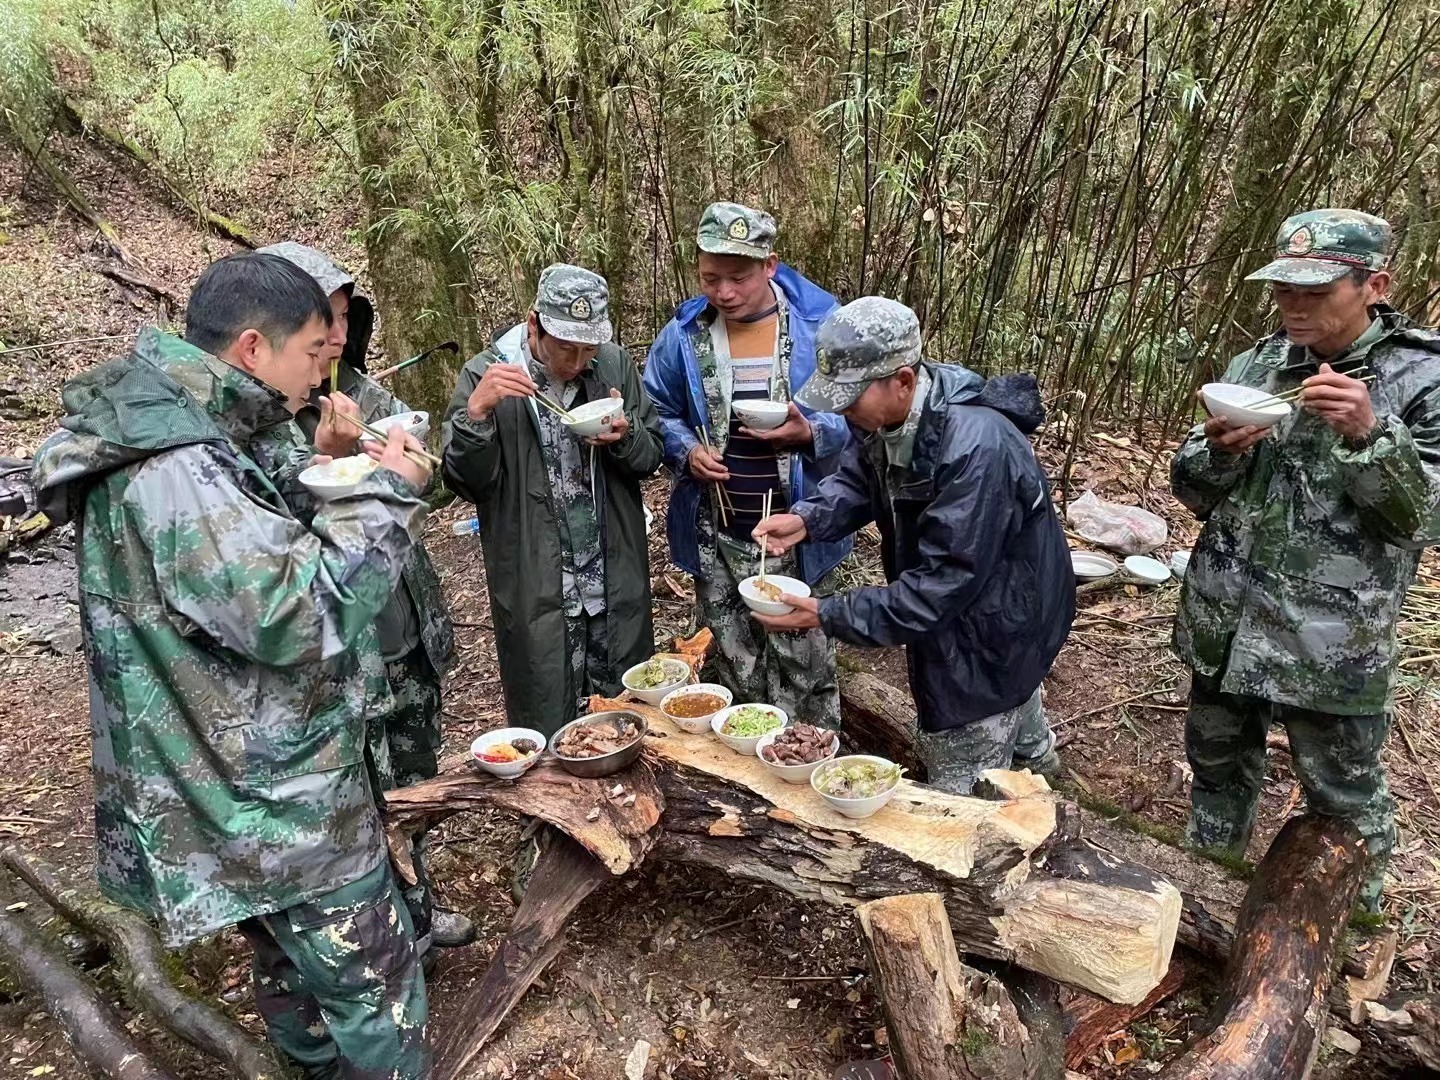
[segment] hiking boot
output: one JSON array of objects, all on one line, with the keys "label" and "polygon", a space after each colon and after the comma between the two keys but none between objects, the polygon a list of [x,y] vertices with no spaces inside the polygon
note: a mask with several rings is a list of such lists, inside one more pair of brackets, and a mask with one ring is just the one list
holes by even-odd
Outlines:
[{"label": "hiking boot", "polygon": [[886,1058],[858,1061],[845,1064],[836,1069],[831,1075],[831,1080],[896,1080],[897,1075],[890,1058]]},{"label": "hiking boot", "polygon": [[460,913],[437,907],[433,909],[429,938],[431,945],[436,948],[453,948],[465,946],[474,942],[477,935],[476,928],[472,920]]},{"label": "hiking boot", "polygon": [[1052,745],[1042,756],[1033,759],[1025,758],[1016,758],[1012,760],[1011,770],[1018,771],[1027,769],[1034,774],[1045,777],[1052,785],[1060,776],[1062,769],[1062,763],[1059,755]]}]

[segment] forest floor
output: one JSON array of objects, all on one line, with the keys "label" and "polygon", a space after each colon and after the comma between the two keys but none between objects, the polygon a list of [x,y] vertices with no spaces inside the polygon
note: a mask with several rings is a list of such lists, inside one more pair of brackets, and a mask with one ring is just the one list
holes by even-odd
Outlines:
[{"label": "forest floor", "polygon": [[[647,1076],[670,1080],[821,1079],[841,1060],[874,1054],[885,1025],[853,917],[706,872],[651,868],[597,893],[573,919],[569,945],[509,1020],[471,1072],[475,1077],[613,1080],[638,1039],[654,1047]],[[156,291],[106,277],[116,258],[16,154],[0,144],[0,457],[27,457],[54,426],[62,381],[123,348],[141,325],[171,316],[167,292],[182,298],[201,267],[233,246],[207,235],[124,161],[77,141],[53,140],[56,156],[117,230]],[[86,680],[75,620],[73,554],[67,529],[35,545],[15,544],[0,567],[0,837],[83,878],[93,865]],[[1069,643],[1046,683],[1046,709],[1061,738],[1072,791],[1093,805],[1122,808],[1163,829],[1183,827],[1189,796],[1182,741],[1185,673],[1167,648],[1176,588],[1087,593]],[[1430,777],[1440,759],[1440,714],[1427,663],[1407,665],[1387,757],[1402,835],[1387,891],[1385,915],[1402,936],[1395,987],[1432,992],[1438,969],[1428,944],[1440,899],[1440,802]],[[477,945],[443,954],[430,986],[432,1024],[441,1026],[486,965],[514,910],[508,886],[518,827],[504,814],[479,813],[449,820],[433,834],[434,874],[447,905],[472,915],[481,930]],[[478,732],[505,723],[478,542],[448,530],[471,509],[458,503],[433,514],[427,534],[458,628],[459,656],[445,689],[446,752],[461,752]],[[1073,468],[1072,489],[1147,508],[1167,519],[1171,535],[1157,557],[1190,547],[1196,525],[1166,490],[1170,446],[1117,431],[1089,438]],[[303,179],[280,167],[260,175],[245,201],[258,236],[313,241],[355,264],[355,209],[308,206]],[[0,979],[0,1078],[83,1076],[57,1028],[34,1000]],[[1080,1071],[1092,1077],[1145,1076],[1183,1044],[1207,997],[1202,984],[1112,1038]],[[187,949],[180,960],[196,991],[214,997],[256,1030],[245,943],[231,932]],[[663,534],[666,482],[656,477],[645,491],[658,525],[651,535],[657,638],[690,630],[690,581],[666,562]],[[1274,740],[1252,859],[1303,801],[1282,738]],[[201,1076],[210,1066],[126,1009],[132,1029],[152,1042],[178,1076]],[[903,656],[844,649],[840,663],[904,685]],[[1348,1060],[1327,1052],[1318,1075],[1359,1077],[1374,1070],[1364,1057]],[[847,571],[853,581],[875,578],[874,538],[864,537]],[[103,336],[109,339],[21,352],[16,347]],[[123,1009],[123,995],[107,968],[98,976]],[[1041,439],[1041,457],[1056,467],[1059,449]]]}]

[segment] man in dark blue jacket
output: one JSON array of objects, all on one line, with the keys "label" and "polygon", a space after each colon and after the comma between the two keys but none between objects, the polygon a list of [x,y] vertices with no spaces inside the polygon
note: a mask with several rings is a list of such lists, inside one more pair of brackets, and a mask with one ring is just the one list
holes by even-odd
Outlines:
[{"label": "man in dark blue jacket", "polygon": [[[715,677],[735,694],[737,702],[764,701],[779,706],[797,720],[839,727],[839,701],[833,646],[819,628],[767,634],[752,620],[738,593],[738,582],[758,571],[759,550],[751,535],[769,495],[772,511],[810,496],[829,463],[849,441],[848,425],[837,415],[813,412],[793,400],[814,373],[814,335],[821,321],[836,307],[835,298],[777,260],[775,222],[769,214],[733,203],[715,203],[705,210],[698,229],[700,296],[685,301],[651,346],[643,384],[659,415],[672,485],[667,527],[672,561],[695,578],[697,620],[716,637]],[[831,592],[830,573],[849,551],[848,535],[829,542],[802,544],[772,571],[802,578],[819,596]],[[749,402],[786,403],[782,422],[766,431],[746,426],[737,414]]]},{"label": "man in dark blue jacket", "polygon": [[881,530],[887,584],[820,599],[786,597],[794,612],[760,620],[774,631],[818,626],[842,641],[868,646],[905,645],[931,784],[967,795],[984,769],[1013,767],[1051,773],[1059,766],[1040,703],[1040,685],[1069,632],[1075,609],[1075,584],[1063,531],[1050,503],[1048,481],[1026,437],[1044,418],[1033,377],[1009,376],[988,382],[963,367],[922,362],[919,324],[913,311],[894,300],[866,296],[836,311],[821,325],[816,341],[818,375],[798,396],[809,407],[834,410],[870,436],[851,446],[814,496],[761,523],[754,532],[777,554],[804,540],[830,542],[875,521]]}]

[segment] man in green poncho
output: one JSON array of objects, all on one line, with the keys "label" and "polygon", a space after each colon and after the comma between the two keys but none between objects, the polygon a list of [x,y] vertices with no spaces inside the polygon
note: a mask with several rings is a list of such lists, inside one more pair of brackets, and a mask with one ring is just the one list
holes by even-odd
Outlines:
[{"label": "man in green poncho", "polygon": [[248,451],[253,434],[294,414],[320,379],[320,359],[332,320],[328,299],[310,277],[280,258],[249,253],[221,259],[202,275],[189,298],[185,339],[145,329],[131,353],[67,383],[63,426],[35,455],[34,483],[51,518],[77,521],[80,611],[90,675],[98,879],[108,898],[153,917],[172,948],[236,924],[254,948],[256,1002],[274,1043],[311,1076],[418,1079],[428,1075],[425,993],[410,918],[389,871],[385,841],[364,761],[365,707],[374,694],[375,618],[389,601],[422,527],[426,474],[393,440],[352,495],[325,503],[306,527]]}]

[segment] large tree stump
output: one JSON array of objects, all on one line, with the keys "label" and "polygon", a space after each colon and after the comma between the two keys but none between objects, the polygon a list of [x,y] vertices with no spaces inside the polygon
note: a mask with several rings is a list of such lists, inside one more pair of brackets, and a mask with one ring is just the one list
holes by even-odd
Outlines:
[{"label": "large tree stump", "polygon": [[956,951],[943,899],[937,892],[889,897],[864,904],[858,910],[887,1020],[888,1042],[903,1080],[1028,1080],[1039,1072],[1032,1042],[1005,987],[998,979],[962,964]]},{"label": "large tree stump", "polygon": [[1331,966],[1367,861],[1364,845],[1353,825],[1335,818],[1308,816],[1291,820],[1281,830],[1260,865],[1242,905],[1217,1014],[1220,1022],[1161,1073],[1165,1080],[1288,1080],[1307,1076],[1320,1047],[1326,1018]]}]

